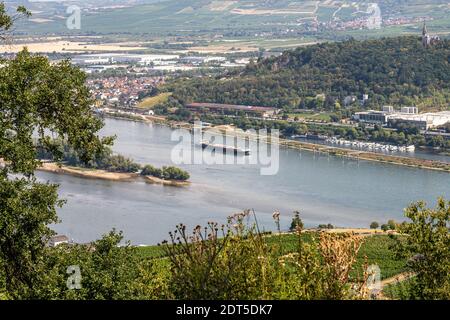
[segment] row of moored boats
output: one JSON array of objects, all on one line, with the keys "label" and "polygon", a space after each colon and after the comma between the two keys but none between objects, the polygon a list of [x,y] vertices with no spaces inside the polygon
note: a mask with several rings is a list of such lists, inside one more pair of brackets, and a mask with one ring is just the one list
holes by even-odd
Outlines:
[{"label": "row of moored boats", "polygon": [[397,146],[395,145],[372,142],[352,141],[333,137],[326,140],[329,144],[330,143],[347,147],[363,148],[364,149],[381,151],[400,152],[411,152],[415,151],[415,145],[401,146]]}]

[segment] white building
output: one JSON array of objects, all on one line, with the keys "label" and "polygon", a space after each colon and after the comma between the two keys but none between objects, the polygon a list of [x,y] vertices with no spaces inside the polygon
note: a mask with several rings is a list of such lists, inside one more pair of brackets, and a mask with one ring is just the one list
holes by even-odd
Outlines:
[{"label": "white building", "polygon": [[353,119],[360,122],[375,124],[381,124],[383,125],[387,123],[390,115],[390,113],[383,110],[383,111],[370,110],[368,111],[362,112],[358,112],[353,115]]},{"label": "white building", "polygon": [[221,62],[225,62],[226,58],[225,57],[215,56],[188,56],[180,59],[180,62],[188,64],[199,65],[214,62],[220,63]]},{"label": "white building", "polygon": [[63,235],[59,235],[52,237],[49,241],[48,245],[51,247],[55,247],[62,244],[67,244],[69,243],[69,239],[67,236]]},{"label": "white building", "polygon": [[410,114],[418,114],[418,108],[416,107],[402,107],[401,109],[401,113]]},{"label": "white building", "polygon": [[76,56],[71,59],[74,64],[89,65],[109,64],[124,63],[135,63],[143,65],[155,64],[153,65],[167,64],[170,60],[174,63],[179,59],[179,55],[172,55],[166,54],[162,55],[154,54],[136,54],[114,53],[101,53],[97,54],[85,54]]},{"label": "white building", "polygon": [[392,106],[383,106],[382,109],[383,111],[389,113],[393,113],[394,111],[394,107]]},{"label": "white building", "polygon": [[401,123],[415,126],[423,130],[426,130],[438,127],[444,125],[448,122],[450,122],[450,111],[446,111],[433,113],[426,113],[418,114],[418,108],[414,107],[403,107],[400,112],[396,112],[392,106],[383,106],[382,111],[371,110],[362,112],[358,112],[353,115],[353,119],[360,122],[375,124],[389,125],[394,127]]},{"label": "white building", "polygon": [[410,114],[405,113],[395,114],[391,115],[388,120],[389,124],[394,125],[394,124],[403,123],[415,126],[423,130],[426,130],[438,127],[444,125],[448,122],[450,122],[450,111],[443,111],[443,112],[415,114],[410,113]]}]

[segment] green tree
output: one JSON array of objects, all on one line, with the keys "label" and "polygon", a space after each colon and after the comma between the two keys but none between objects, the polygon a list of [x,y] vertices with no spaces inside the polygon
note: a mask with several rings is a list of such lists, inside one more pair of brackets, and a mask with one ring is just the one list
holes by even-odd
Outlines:
[{"label": "green tree", "polygon": [[390,230],[395,230],[397,225],[398,224],[394,221],[396,220],[388,220],[387,224]]},{"label": "green tree", "polygon": [[297,230],[298,229],[303,229],[304,227],[303,221],[301,220],[299,211],[294,211],[294,216],[291,223],[290,230],[292,232]]},{"label": "green tree", "polygon": [[371,229],[378,229],[379,227],[379,223],[375,221],[371,223],[370,226]]},{"label": "green tree", "polygon": [[168,180],[175,180],[184,181],[189,179],[190,177],[189,173],[179,168],[171,166],[164,166],[162,169],[162,178]]},{"label": "green tree", "polygon": [[[78,151],[82,160],[87,162],[103,150],[105,144],[112,144],[112,138],[100,139],[97,133],[103,125],[102,121],[94,117],[90,110],[91,101],[89,91],[85,85],[86,75],[67,61],[52,64],[45,57],[32,55],[25,49],[13,59],[1,59],[0,78],[0,158],[3,164],[0,168],[0,267],[5,278],[4,283],[7,296],[13,298],[32,298],[39,294],[37,289],[43,281],[45,258],[44,254],[46,242],[53,233],[48,225],[58,221],[55,209],[64,203],[58,198],[56,185],[36,182],[34,171],[40,163],[36,158],[35,140],[49,152],[53,153],[58,160],[62,155],[53,144],[50,136],[56,136],[66,141]],[[5,18],[4,7],[0,6],[0,30],[9,30],[11,21]]]},{"label": "green tree", "polygon": [[[47,248],[45,263],[45,281],[38,290],[37,298],[41,299],[110,300],[116,300],[170,298],[166,288],[168,287],[168,278],[158,270],[158,266],[155,262],[141,259],[137,252],[137,248],[132,246],[128,243],[123,243],[123,234],[114,230],[104,235],[101,239],[87,245],[83,244],[60,245],[55,248]],[[68,276],[67,271],[67,266],[76,266],[79,270],[81,276],[78,289],[74,290],[67,287]]]},{"label": "green tree", "polygon": [[162,178],[163,173],[162,170],[151,165],[147,165],[145,166],[144,166],[141,172],[141,175],[144,176],[153,176],[158,178]]},{"label": "green tree", "polygon": [[408,207],[405,211],[405,215],[411,221],[398,225],[397,230],[401,233],[407,235],[399,240],[396,247],[397,254],[409,260],[408,266],[416,275],[412,284],[413,291],[410,295],[424,299],[450,299],[450,202],[440,198],[435,209],[429,209],[424,202],[418,202]]},{"label": "green tree", "polygon": [[4,40],[3,41],[7,40],[8,34],[8,33],[11,29],[14,23],[14,22],[23,17],[27,17],[31,16],[31,13],[23,6],[18,6],[15,14],[11,16],[7,12],[4,2],[0,2],[0,40]]}]

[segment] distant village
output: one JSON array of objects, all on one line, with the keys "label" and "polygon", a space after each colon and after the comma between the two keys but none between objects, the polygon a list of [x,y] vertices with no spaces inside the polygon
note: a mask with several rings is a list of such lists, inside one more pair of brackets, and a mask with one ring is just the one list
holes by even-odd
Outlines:
[{"label": "distant village", "polygon": [[[97,54],[83,54],[74,56],[71,60],[73,64],[77,65],[90,76],[87,83],[96,102],[96,107],[112,107],[129,109],[134,108],[138,105],[139,101],[152,93],[152,89],[164,83],[166,75],[176,72],[189,71],[202,68],[225,68],[244,67],[249,61],[248,57],[231,61],[225,57],[219,56],[184,56],[168,54],[138,54],[116,53],[99,53]],[[121,75],[120,70],[126,70],[125,75]],[[105,73],[112,74],[109,76],[104,76]]]},{"label": "distant village", "polygon": [[111,76],[111,77],[88,79],[87,84],[91,91],[97,107],[111,107],[132,108],[136,107],[140,100],[151,93],[152,89],[164,83],[164,76],[131,78],[126,76]]}]

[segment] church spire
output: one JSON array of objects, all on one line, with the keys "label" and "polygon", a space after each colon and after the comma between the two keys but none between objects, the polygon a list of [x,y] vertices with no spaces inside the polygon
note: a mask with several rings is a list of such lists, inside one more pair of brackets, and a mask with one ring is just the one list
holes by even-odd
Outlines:
[{"label": "church spire", "polygon": [[436,44],[440,41],[440,38],[437,36],[428,34],[428,32],[427,27],[425,22],[424,20],[422,35],[422,45],[426,48],[427,48]]},{"label": "church spire", "polygon": [[424,36],[428,34],[426,23],[424,22],[423,26],[423,30],[422,35]]}]

